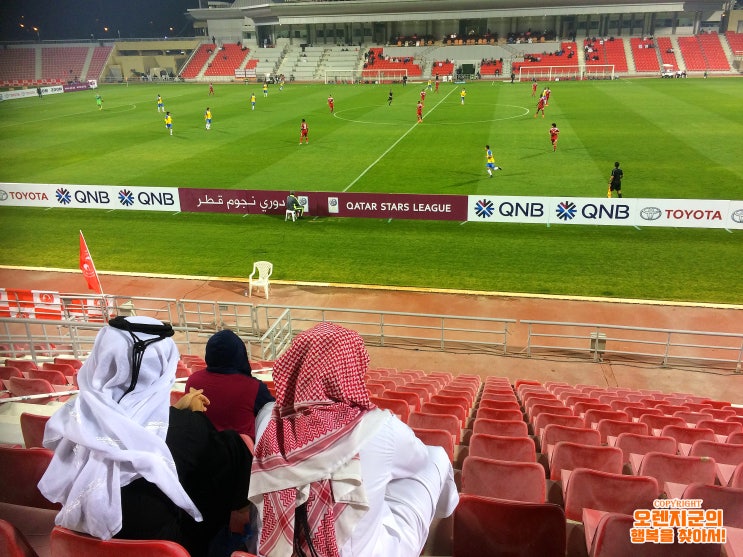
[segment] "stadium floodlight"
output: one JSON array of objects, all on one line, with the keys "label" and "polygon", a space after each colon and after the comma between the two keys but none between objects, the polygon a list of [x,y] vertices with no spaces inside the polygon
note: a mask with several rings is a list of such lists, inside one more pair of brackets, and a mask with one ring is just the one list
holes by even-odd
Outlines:
[{"label": "stadium floodlight", "polygon": [[517,75],[518,81],[530,81],[535,78],[538,81],[573,80],[588,79],[604,79],[609,80],[615,78],[615,67],[612,63],[603,65],[586,65],[582,71],[578,65],[564,66],[532,66],[526,65],[520,67]]}]

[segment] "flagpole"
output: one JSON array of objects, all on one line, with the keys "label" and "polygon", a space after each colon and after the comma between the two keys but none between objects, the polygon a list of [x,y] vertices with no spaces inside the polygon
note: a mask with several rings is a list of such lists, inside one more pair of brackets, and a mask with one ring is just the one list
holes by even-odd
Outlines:
[{"label": "flagpole", "polygon": [[82,230],[79,230],[81,238],[85,247],[86,252],[87,256],[90,260],[93,271],[95,275],[96,281],[99,287],[100,292],[99,292],[102,296],[106,296],[103,291],[102,284],[98,275],[97,270],[93,261],[91,252],[88,248],[87,243],[84,237]]}]

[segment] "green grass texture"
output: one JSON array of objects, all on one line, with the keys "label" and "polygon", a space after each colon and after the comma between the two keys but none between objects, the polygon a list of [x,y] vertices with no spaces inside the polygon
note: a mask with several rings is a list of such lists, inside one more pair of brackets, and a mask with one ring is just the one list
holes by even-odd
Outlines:
[{"label": "green grass texture", "polygon": [[[215,84],[216,96],[208,96],[208,85],[168,83],[102,87],[103,111],[97,111],[94,91],[0,102],[0,181],[12,182],[473,195],[517,195],[603,197],[613,161],[621,161],[625,174],[623,190],[626,197],[739,199],[743,177],[743,116],[739,109],[741,81],[736,79],[622,79],[611,81],[554,82],[546,118],[535,117],[530,83],[484,82],[441,85],[439,93],[426,95],[423,124],[416,124],[415,108],[422,85],[314,85],[287,83],[282,92],[273,84],[266,99],[256,84]],[[0,207],[0,264],[78,268],[77,230],[83,230],[98,270],[237,277],[246,277],[256,259],[273,261],[276,279],[546,294],[743,304],[740,231],[582,226],[322,218],[286,223],[282,216],[252,216]],[[490,180],[485,171],[484,144],[490,144],[503,171]],[[158,92],[174,119],[174,135],[169,137],[155,103]],[[310,124],[310,144],[298,146],[300,119]],[[548,131],[554,121],[561,131],[557,152],[552,152]],[[208,105],[213,113],[212,130],[204,130],[203,114]],[[335,114],[329,114],[327,96],[335,97]],[[460,104],[459,90],[467,88],[466,104]],[[250,110],[249,96],[256,93],[256,110]],[[391,106],[386,102],[390,88],[395,95]]]}]

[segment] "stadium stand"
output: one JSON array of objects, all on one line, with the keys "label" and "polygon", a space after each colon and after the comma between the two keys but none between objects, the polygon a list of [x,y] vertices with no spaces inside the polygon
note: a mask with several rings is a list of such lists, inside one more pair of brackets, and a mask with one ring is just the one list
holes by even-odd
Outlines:
[{"label": "stadium stand", "polygon": [[721,44],[719,35],[716,33],[704,33],[696,36],[703,54],[707,63],[706,69],[713,71],[730,71],[730,65],[726,55]]},{"label": "stadium stand", "polygon": [[661,63],[664,65],[669,65],[672,71],[676,71],[680,68],[678,62],[671,38],[667,36],[657,38],[658,51],[661,57]]},{"label": "stadium stand", "polygon": [[180,76],[185,79],[192,79],[197,77],[217,48],[215,44],[202,44],[199,47],[185,66],[180,72]]},{"label": "stadium stand", "polygon": [[36,79],[35,69],[36,65],[36,48],[32,47],[11,47],[9,48],[0,49],[0,85],[4,86],[25,84],[29,84]]},{"label": "stadium stand", "polygon": [[51,80],[55,79],[65,81],[81,81],[85,79],[84,67],[90,50],[90,47],[51,47],[45,46],[41,51],[42,80]]},{"label": "stadium stand", "polygon": [[613,37],[608,40],[604,41],[605,63],[614,65],[614,71],[624,73],[628,71],[628,66],[624,40],[614,40]]},{"label": "stadium stand", "polygon": [[242,47],[236,44],[226,44],[221,47],[204,72],[204,77],[225,76],[234,76],[235,69],[241,68],[249,55],[250,50]]},{"label": "stadium stand", "polygon": [[651,39],[636,37],[630,38],[631,51],[635,66],[637,72],[652,72],[657,74],[660,70],[659,56],[654,41]]},{"label": "stadium stand", "polygon": [[95,46],[85,78],[88,79],[93,79],[100,80],[106,64],[114,48],[110,46]]}]

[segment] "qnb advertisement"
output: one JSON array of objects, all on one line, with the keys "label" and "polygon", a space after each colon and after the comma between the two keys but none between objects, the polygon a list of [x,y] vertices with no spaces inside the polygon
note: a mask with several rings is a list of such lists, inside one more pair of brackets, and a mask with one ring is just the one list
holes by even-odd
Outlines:
[{"label": "qnb advertisement", "polygon": [[43,184],[0,183],[0,206],[55,207],[67,208],[112,209],[181,212],[178,188],[166,187],[107,186]]},{"label": "qnb advertisement", "polygon": [[743,229],[743,201],[672,199],[620,199],[553,197],[545,197],[469,196],[467,220],[474,222],[501,222],[555,224],[601,225],[648,227],[649,226],[707,228]]}]

